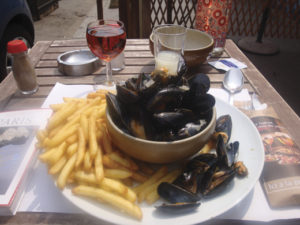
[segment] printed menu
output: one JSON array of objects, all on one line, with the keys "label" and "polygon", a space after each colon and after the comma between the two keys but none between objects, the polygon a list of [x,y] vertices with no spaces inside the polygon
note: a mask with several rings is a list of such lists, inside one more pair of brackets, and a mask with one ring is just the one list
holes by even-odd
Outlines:
[{"label": "printed menu", "polygon": [[273,109],[274,108],[268,107],[267,109],[258,111],[252,111],[247,113],[260,133],[263,142],[265,153],[265,163],[263,172],[261,176],[261,182],[270,206],[273,208],[279,208],[300,205],[300,148],[295,143]]},{"label": "printed menu", "polygon": [[52,111],[48,109],[39,109],[35,110],[28,110],[4,112],[0,112],[0,181],[1,179],[0,188],[0,215],[7,215],[14,214],[17,209],[18,205],[23,193],[26,181],[26,177],[31,165],[35,158],[35,144],[36,142],[35,137],[37,129],[46,122],[48,117],[51,115]]}]

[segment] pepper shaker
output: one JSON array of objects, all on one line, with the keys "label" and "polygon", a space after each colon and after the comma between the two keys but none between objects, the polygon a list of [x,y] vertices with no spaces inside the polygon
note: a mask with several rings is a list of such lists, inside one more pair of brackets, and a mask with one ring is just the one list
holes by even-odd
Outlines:
[{"label": "pepper shaker", "polygon": [[22,94],[31,94],[35,93],[38,89],[38,86],[36,78],[36,74],[31,61],[27,53],[27,47],[23,40],[14,40],[7,43],[7,52],[11,54],[13,57],[12,69],[14,77],[18,87]]}]

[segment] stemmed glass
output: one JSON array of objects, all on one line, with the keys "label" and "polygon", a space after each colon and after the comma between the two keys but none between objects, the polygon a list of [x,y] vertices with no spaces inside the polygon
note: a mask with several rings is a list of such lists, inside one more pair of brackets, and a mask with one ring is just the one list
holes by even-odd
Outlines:
[{"label": "stemmed glass", "polygon": [[101,59],[106,62],[106,80],[104,85],[110,86],[114,85],[114,81],[112,79],[112,75],[111,60],[116,57],[124,50],[126,42],[126,33],[124,23],[120,21],[110,20],[99,20],[91,22],[87,25],[86,33],[86,37],[88,46],[93,54]]}]

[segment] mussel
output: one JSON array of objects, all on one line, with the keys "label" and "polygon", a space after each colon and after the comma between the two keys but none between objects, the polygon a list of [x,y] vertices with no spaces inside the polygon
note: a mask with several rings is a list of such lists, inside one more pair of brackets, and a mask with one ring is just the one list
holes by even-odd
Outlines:
[{"label": "mussel", "polygon": [[174,111],[168,112],[154,113],[153,116],[155,120],[156,120],[160,127],[165,128],[174,128],[172,129],[180,128],[185,125],[185,124],[194,120],[195,120],[195,116],[192,110],[186,109],[182,108],[184,109],[175,109]]},{"label": "mussel", "polygon": [[178,87],[169,87],[162,89],[155,94],[149,101],[147,104],[147,110],[153,113],[167,112],[174,111],[174,109],[179,108],[182,103],[183,95],[184,97],[185,90]]},{"label": "mussel", "polygon": [[160,196],[164,199],[168,201],[170,203],[165,203],[161,205],[155,207],[166,212],[177,213],[189,211],[193,210],[200,206],[200,201],[199,201],[201,197],[183,189],[178,186],[171,183],[163,182],[158,187],[157,191]]},{"label": "mussel", "polygon": [[169,202],[156,207],[158,209],[170,213],[176,213],[181,211],[186,212],[196,209],[200,204],[201,198],[214,197],[219,193],[225,190],[229,183],[233,180],[235,176],[243,177],[247,175],[248,173],[247,167],[240,161],[236,161],[239,149],[239,142],[235,141],[230,143],[228,141],[228,136],[231,136],[232,123],[230,115],[225,115],[220,117],[217,121],[218,124],[216,130],[216,141],[215,152],[213,151],[209,153],[199,154],[189,160],[184,164],[183,171],[174,181],[172,184],[168,183],[162,183],[158,189],[158,194],[163,198]]},{"label": "mussel", "polygon": [[140,138],[157,141],[174,141],[192,136],[202,131],[209,123],[212,117],[215,98],[207,93],[210,85],[208,76],[203,74],[197,74],[188,80],[184,77],[186,70],[185,64],[180,64],[179,71],[177,76],[170,76],[164,71],[159,70],[153,71],[151,75],[143,73],[136,77],[128,79],[124,84],[116,86],[117,92],[116,96],[110,93],[107,97],[107,106],[113,120],[119,128],[130,134]]},{"label": "mussel", "polygon": [[223,115],[218,118],[216,122],[216,126],[215,130],[217,134],[221,134],[223,136],[225,144],[227,144],[229,141],[231,136],[232,126],[232,120],[230,115]]}]

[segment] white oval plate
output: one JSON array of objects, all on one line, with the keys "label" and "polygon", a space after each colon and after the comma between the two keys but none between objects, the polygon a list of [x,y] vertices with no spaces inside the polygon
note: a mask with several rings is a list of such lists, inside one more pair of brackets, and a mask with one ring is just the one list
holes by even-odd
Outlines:
[{"label": "white oval plate", "polygon": [[157,201],[154,205],[150,206],[145,203],[140,205],[143,212],[143,219],[138,221],[109,206],[84,197],[79,197],[72,194],[71,188],[67,187],[63,190],[63,195],[75,205],[87,213],[109,223],[118,224],[128,224],[132,225],[151,224],[161,225],[178,224],[185,225],[199,223],[213,218],[227,211],[244,199],[254,186],[258,180],[262,171],[264,163],[264,150],[261,138],[256,128],[247,116],[238,110],[222,100],[216,99],[217,117],[227,114],[231,114],[233,125],[231,140],[229,141],[239,141],[240,143],[238,159],[244,162],[250,174],[244,178],[235,178],[226,189],[215,197],[207,200],[203,200],[199,208],[192,212],[184,214],[163,214],[157,211],[154,206],[162,203]]}]

